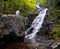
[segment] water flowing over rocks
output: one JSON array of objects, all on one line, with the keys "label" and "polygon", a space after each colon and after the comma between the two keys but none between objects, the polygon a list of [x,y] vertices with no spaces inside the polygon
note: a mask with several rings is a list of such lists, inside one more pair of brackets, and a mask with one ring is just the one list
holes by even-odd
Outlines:
[{"label": "water flowing over rocks", "polygon": [[42,9],[39,13],[39,14],[33,21],[31,25],[31,27],[27,29],[25,33],[26,33],[30,32],[27,30],[32,30],[30,28],[34,28],[33,29],[30,35],[26,34],[28,35],[24,37],[32,38],[36,36],[34,35],[38,34],[36,33],[40,31],[38,30],[42,28],[42,25],[44,21],[46,15],[46,11],[49,9],[46,8],[44,9]]},{"label": "water flowing over rocks", "polygon": [[60,40],[48,40],[44,37],[43,36],[41,37],[36,37],[36,39],[26,39],[26,42],[28,49],[60,49]]}]

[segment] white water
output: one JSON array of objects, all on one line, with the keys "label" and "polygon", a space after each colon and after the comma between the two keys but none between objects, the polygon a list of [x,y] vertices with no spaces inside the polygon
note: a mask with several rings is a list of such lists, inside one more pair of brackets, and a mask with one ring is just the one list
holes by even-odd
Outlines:
[{"label": "white water", "polygon": [[43,24],[46,13],[46,11],[49,9],[46,8],[42,10],[41,10],[39,14],[34,20],[32,23],[30,28],[28,29],[27,29],[26,33],[28,33],[28,31],[32,28],[33,28],[32,33],[25,36],[25,38],[31,39],[35,37],[37,32],[39,31],[42,26],[42,24]]}]

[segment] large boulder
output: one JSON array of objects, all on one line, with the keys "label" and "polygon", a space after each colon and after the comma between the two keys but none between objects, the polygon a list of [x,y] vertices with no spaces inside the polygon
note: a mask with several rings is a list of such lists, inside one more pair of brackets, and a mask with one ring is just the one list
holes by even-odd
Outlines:
[{"label": "large boulder", "polygon": [[3,44],[8,43],[13,41],[14,43],[14,41],[17,42],[15,41],[19,42],[24,40],[24,38],[25,32],[24,34],[25,29],[23,21],[22,22],[21,18],[19,18],[16,16],[13,17],[12,15],[10,16],[7,15],[5,16],[0,17],[0,46]]}]

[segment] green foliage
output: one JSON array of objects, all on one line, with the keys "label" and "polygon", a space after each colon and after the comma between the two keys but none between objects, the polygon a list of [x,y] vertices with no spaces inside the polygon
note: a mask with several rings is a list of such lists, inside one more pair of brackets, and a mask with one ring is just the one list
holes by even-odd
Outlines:
[{"label": "green foliage", "polygon": [[54,8],[50,8],[47,13],[47,19],[55,23],[55,26],[51,33],[50,35],[49,33],[48,39],[53,39],[60,38],[60,10],[56,7],[52,7]]},{"label": "green foliage", "polygon": [[[55,23],[55,26],[51,33],[49,34],[47,38],[50,39],[56,39],[60,38],[60,9],[57,8],[60,6],[56,4],[60,4],[57,2],[60,0],[52,0],[52,5],[53,3],[52,7],[50,7],[47,13],[47,19]],[[51,5],[51,2],[50,3]]]},{"label": "green foliage", "polygon": [[42,5],[46,6],[48,4],[48,0],[37,0],[37,2],[38,2]]},{"label": "green foliage", "polygon": [[58,14],[60,14],[60,10],[59,10],[55,7],[53,8],[51,8],[49,9],[47,14],[49,15],[47,16],[49,20],[55,22],[56,23],[60,23],[59,21],[60,21],[59,17],[60,19],[60,15]]},{"label": "green foliage", "polygon": [[19,9],[20,9],[21,12],[23,16],[25,16],[29,13],[34,12],[36,1],[36,0],[31,1],[33,0],[17,0],[19,1],[15,0],[13,2],[17,4]]},{"label": "green foliage", "polygon": [[14,4],[10,2],[1,2],[0,5],[0,12],[5,13],[13,13],[14,11]]},{"label": "green foliage", "polygon": [[21,13],[22,16],[25,16],[29,14],[29,13],[33,13],[36,8],[35,6],[37,2],[39,2],[44,5],[46,5],[47,1],[48,0],[10,0],[12,1],[9,0],[7,1],[1,1],[0,4],[0,12],[3,13],[15,13],[16,10],[19,9]]},{"label": "green foliage", "polygon": [[33,0],[13,0],[11,1],[4,1],[0,2],[0,12],[5,13],[16,13],[14,12],[18,9],[20,9],[21,15],[24,16],[25,16],[29,13],[34,12],[36,1],[36,0],[31,1]]},{"label": "green foliage", "polygon": [[47,36],[45,37],[48,39],[59,39],[60,37],[60,30],[58,31],[54,31],[56,32],[51,33]]}]

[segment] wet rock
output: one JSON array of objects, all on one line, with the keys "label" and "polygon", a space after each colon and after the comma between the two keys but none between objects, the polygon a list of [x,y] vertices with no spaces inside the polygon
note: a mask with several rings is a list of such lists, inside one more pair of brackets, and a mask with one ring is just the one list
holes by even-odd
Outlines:
[{"label": "wet rock", "polygon": [[26,42],[28,49],[60,49],[60,40],[47,40],[45,37],[41,36],[42,37],[38,37],[35,39],[26,39]]},{"label": "wet rock", "polygon": [[39,34],[44,35],[48,35],[53,29],[55,25],[54,22],[44,22],[42,25],[42,27],[38,33],[36,34],[41,35]]},{"label": "wet rock", "polygon": [[60,44],[55,48],[56,49],[60,49]]},{"label": "wet rock", "polygon": [[[39,13],[33,13],[35,14],[30,14],[27,16],[26,17],[24,20],[24,22],[26,25],[25,24],[26,29],[30,27],[33,21],[38,14]],[[26,20],[26,18],[27,18],[27,19]],[[25,21],[26,21],[26,22],[25,23]]]},{"label": "wet rock", "polygon": [[60,42],[56,42],[52,44],[51,47],[51,48],[56,49],[60,49]]}]

